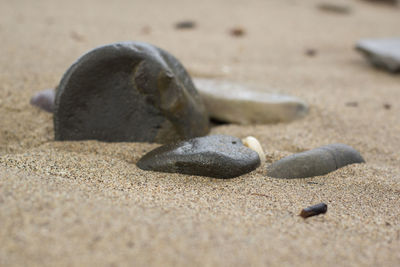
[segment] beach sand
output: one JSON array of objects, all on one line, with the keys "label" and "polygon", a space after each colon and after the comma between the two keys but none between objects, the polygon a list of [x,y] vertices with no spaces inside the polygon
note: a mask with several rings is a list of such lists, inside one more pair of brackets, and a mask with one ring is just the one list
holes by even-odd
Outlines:
[{"label": "beach sand", "polygon": [[[2,1],[0,6],[1,61],[0,66],[0,266],[9,266],[324,266],[400,266],[400,77],[372,68],[353,47],[360,38],[392,37],[399,34],[400,8],[354,0],[344,1],[353,11],[349,14],[337,14],[316,9],[317,1],[274,0],[136,1],[27,1]],[[278,92],[300,97],[310,104],[310,114],[303,119],[291,123],[253,126],[225,125],[214,127],[210,133],[227,134],[242,138],[249,135],[255,136],[261,143],[267,156],[267,162],[255,171],[234,179],[222,180],[204,177],[141,171],[135,164],[141,156],[159,145],[142,143],[54,142],[52,115],[30,105],[30,97],[36,92],[56,86],[67,68],[82,54],[98,45],[127,40],[145,41],[165,49],[177,57],[193,76],[228,80],[255,85],[267,92]],[[274,179],[267,176],[266,166],[282,157],[331,143],[345,143],[360,151],[367,163],[347,166],[324,176],[304,179]],[[298,216],[301,209],[321,202],[328,204],[328,213],[305,220]],[[181,20],[193,20],[198,24],[194,29],[178,30],[173,26]],[[245,31],[244,36],[231,36],[229,31],[237,26]],[[314,49],[317,53],[312,57],[306,55],[306,49]]]}]

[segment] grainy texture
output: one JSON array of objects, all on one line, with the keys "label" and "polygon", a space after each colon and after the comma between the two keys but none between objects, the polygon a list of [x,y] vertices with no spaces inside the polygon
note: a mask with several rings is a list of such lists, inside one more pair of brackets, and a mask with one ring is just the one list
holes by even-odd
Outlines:
[{"label": "grainy texture", "polygon": [[[353,48],[358,39],[370,37],[387,37],[399,32],[400,9],[352,1],[353,13],[349,16],[331,16],[315,9],[316,1],[251,0],[247,1],[217,0],[192,1],[170,0],[167,5],[161,1],[80,1],[20,0],[0,2],[0,34],[2,45],[0,67],[0,265],[7,266],[155,266],[398,266],[400,262],[400,104],[400,76],[373,69]],[[242,138],[251,135],[259,140],[265,152],[268,164],[288,155],[332,143],[345,143],[357,148],[368,163],[347,166],[322,177],[288,180],[268,178],[262,166],[248,175],[228,180],[141,171],[135,164],[145,152],[158,146],[144,143],[53,142],[52,115],[29,105],[30,97],[40,90],[56,87],[62,75],[75,59],[90,49],[102,44],[133,39],[155,44],[174,54],[192,74],[198,77],[213,77],[281,88],[283,93],[296,96],[311,104],[310,113],[304,119],[287,124],[249,126],[223,125],[212,129],[212,133],[233,135]],[[299,209],[321,201],[329,205],[329,213],[304,220],[298,215]],[[194,19],[200,26],[193,31],[178,31],[172,26],[178,19]],[[226,32],[235,25],[241,25],[249,33],[240,38],[233,38]],[[304,56],[304,48],[316,48],[318,56],[311,58]],[[82,42],[70,37],[72,31],[84,37]],[[358,102],[358,107],[347,107],[346,102]],[[148,27],[152,31],[142,34],[143,27]],[[390,111],[383,107],[384,103],[392,105]]]}]

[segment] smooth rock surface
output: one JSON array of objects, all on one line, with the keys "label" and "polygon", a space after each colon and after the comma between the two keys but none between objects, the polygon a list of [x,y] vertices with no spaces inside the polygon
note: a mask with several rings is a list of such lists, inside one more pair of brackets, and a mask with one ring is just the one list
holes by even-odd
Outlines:
[{"label": "smooth rock surface", "polygon": [[104,141],[128,141],[165,143],[205,135],[209,132],[209,119],[203,103],[194,86],[188,73],[177,59],[167,52],[149,44],[137,42],[122,42],[98,47],[79,58],[65,73],[57,89],[55,104],[54,120],[55,140],[81,140],[94,139]]},{"label": "smooth rock surface", "polygon": [[397,38],[375,39],[364,39],[359,41],[356,46],[357,50],[363,53],[363,54],[371,63],[377,67],[385,69],[390,72],[400,72],[400,37]]},{"label": "smooth rock surface", "polygon": [[268,93],[253,90],[243,85],[226,81],[222,81],[207,79],[194,79],[195,86],[203,99],[209,113],[212,118],[223,121],[241,124],[263,124],[283,122],[287,122],[304,117],[308,111],[308,105],[300,99],[293,97],[284,95]]},{"label": "smooth rock surface", "polygon": [[307,151],[291,155],[271,164],[268,168],[268,176],[276,178],[304,178],[323,175],[336,170],[347,165],[355,163],[361,163],[365,162],[360,153],[350,146],[343,144],[331,144]]},{"label": "smooth rock surface", "polygon": [[214,135],[196,138],[172,144],[168,144],[157,148],[144,155],[137,163],[138,167],[144,170],[149,170],[162,172],[177,173],[212,177],[219,178],[233,178],[249,172],[257,168],[260,164],[260,160],[258,154],[254,151],[244,146],[239,138],[223,135]]},{"label": "smooth rock surface", "polygon": [[30,103],[31,104],[41,109],[51,113],[54,111],[55,91],[52,89],[46,89],[48,90],[44,90],[37,93],[31,98]]}]

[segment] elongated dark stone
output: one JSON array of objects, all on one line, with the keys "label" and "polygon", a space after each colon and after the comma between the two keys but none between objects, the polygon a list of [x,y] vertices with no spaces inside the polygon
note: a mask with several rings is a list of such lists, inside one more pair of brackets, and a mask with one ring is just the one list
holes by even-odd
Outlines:
[{"label": "elongated dark stone", "polygon": [[268,168],[268,176],[276,178],[303,178],[323,175],[336,170],[347,165],[355,163],[361,163],[365,162],[360,153],[348,145],[342,144],[331,144],[307,151],[291,155],[271,164]]},{"label": "elongated dark stone", "polygon": [[81,140],[94,139],[104,141],[131,141],[164,143],[206,135],[209,131],[208,116],[202,101],[195,88],[189,75],[179,61],[166,51],[146,43],[134,42],[126,42],[107,45],[95,49],[82,56],[65,73],[57,89],[55,104],[54,118],[55,140]]},{"label": "elongated dark stone", "polygon": [[149,170],[163,172],[187,174],[220,178],[233,178],[252,171],[260,165],[260,159],[257,153],[244,145],[239,138],[223,135],[213,135],[196,138],[172,144],[168,144],[157,148],[144,155],[137,163],[138,167],[144,170]]},{"label": "elongated dark stone", "polygon": [[304,218],[306,218],[317,215],[326,213],[327,211],[327,205],[324,203],[320,203],[306,208],[301,211],[300,216]]}]

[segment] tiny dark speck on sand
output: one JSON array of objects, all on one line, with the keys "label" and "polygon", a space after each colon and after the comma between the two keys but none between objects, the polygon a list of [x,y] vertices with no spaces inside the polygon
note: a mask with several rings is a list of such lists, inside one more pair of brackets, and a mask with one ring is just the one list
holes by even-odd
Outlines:
[{"label": "tiny dark speck on sand", "polygon": [[245,35],[245,30],[243,28],[239,27],[234,27],[236,28],[232,28],[230,31],[230,34],[233,36],[237,37],[241,37],[241,36]]},{"label": "tiny dark speck on sand", "polygon": [[317,215],[326,213],[327,211],[327,205],[324,203],[320,203],[306,208],[302,210],[300,214],[298,215],[304,218],[306,218]]},{"label": "tiny dark speck on sand", "polygon": [[345,105],[349,107],[358,107],[358,102],[354,102],[356,101],[352,102],[347,102]]},{"label": "tiny dark speck on sand", "polygon": [[387,103],[384,103],[383,107],[385,108],[383,109],[390,110],[391,108],[391,104]]},{"label": "tiny dark speck on sand", "polygon": [[312,48],[309,48],[305,50],[305,54],[306,56],[313,57],[317,55],[317,50]]},{"label": "tiny dark speck on sand", "polygon": [[188,20],[184,20],[186,21],[181,21],[176,23],[175,26],[176,29],[191,29],[196,27],[196,23],[194,21]]}]

